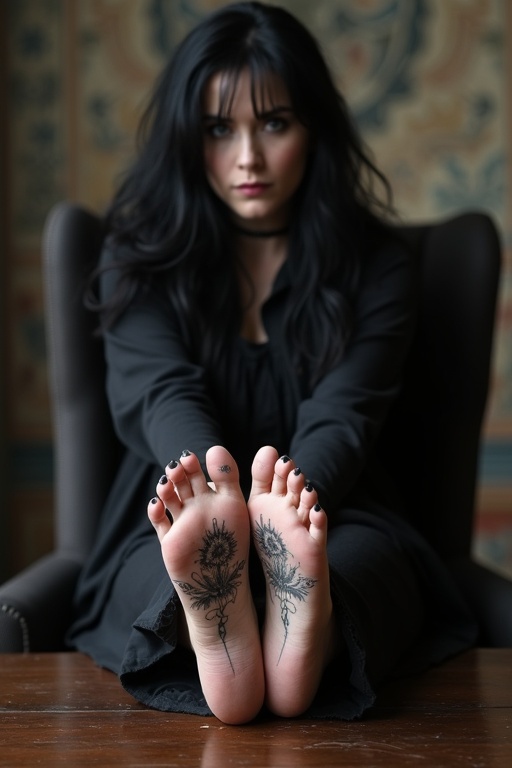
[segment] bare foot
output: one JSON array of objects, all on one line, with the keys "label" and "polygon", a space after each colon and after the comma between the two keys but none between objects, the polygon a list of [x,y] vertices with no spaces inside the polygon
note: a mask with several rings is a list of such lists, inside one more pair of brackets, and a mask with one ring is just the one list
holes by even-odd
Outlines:
[{"label": "bare foot", "polygon": [[254,541],[264,569],[267,585],[266,612],[262,643],[266,683],[266,703],[270,710],[279,715],[289,717],[302,714],[312,702],[325,667],[333,656],[336,644],[336,635],[329,584],[329,574],[326,550],[327,532],[327,517],[319,505],[316,492],[305,486],[304,476],[289,457],[278,459],[277,452],[272,447],[263,447],[256,455],[252,466],[253,483],[248,505]]},{"label": "bare foot", "polygon": [[[207,468],[216,490],[210,488],[196,456],[185,450],[179,461],[171,461],[157,487],[158,498],[153,499],[148,506],[148,514],[160,540],[164,563],[182,604],[191,645],[195,653],[203,692],[212,711],[219,719],[232,724],[246,722],[254,718],[262,706],[264,695],[264,677],[258,624],[249,586],[248,567],[250,524],[246,504],[239,485],[238,468],[232,456],[223,447],[215,446],[208,451],[206,458]],[[172,517],[172,523],[165,512],[166,507]]]}]

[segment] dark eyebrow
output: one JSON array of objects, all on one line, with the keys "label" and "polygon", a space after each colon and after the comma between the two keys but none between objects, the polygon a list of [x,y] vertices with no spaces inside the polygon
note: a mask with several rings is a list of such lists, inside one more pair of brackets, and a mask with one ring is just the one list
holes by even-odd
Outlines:
[{"label": "dark eyebrow", "polygon": [[270,109],[262,111],[256,116],[260,119],[268,119],[284,113],[293,113],[293,110],[291,106],[286,106],[277,106]]},{"label": "dark eyebrow", "polygon": [[224,116],[219,114],[205,114],[202,118],[203,121],[218,121],[227,122],[231,120],[228,116]]},{"label": "dark eyebrow", "polygon": [[[259,113],[256,116],[260,119],[267,119],[286,112],[293,112],[293,108],[290,106],[286,106],[277,106]],[[204,114],[202,118],[203,121],[214,121],[231,122],[232,118],[228,115],[214,114]]]}]

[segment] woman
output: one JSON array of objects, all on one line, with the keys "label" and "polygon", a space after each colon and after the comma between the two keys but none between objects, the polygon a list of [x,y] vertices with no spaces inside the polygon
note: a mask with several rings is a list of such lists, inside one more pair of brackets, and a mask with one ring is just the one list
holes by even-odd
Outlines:
[{"label": "woman", "polygon": [[[216,11],[187,36],[162,74],[142,124],[140,152],[111,206],[100,274],[100,310],[108,367],[108,393],[115,425],[127,451],[106,508],[99,541],[77,591],[75,622],[69,642],[120,674],[123,685],[143,702],[161,709],[214,714],[227,723],[247,722],[264,706],[279,716],[357,717],[374,701],[374,686],[391,675],[431,664],[474,643],[474,625],[440,562],[402,517],[399,501],[378,461],[378,439],[399,385],[414,326],[417,275],[407,253],[389,224],[392,208],[373,191],[376,183],[389,195],[388,184],[368,158],[313,37],[285,10],[256,3],[239,3]],[[157,487],[147,510],[155,535],[142,509]]]}]

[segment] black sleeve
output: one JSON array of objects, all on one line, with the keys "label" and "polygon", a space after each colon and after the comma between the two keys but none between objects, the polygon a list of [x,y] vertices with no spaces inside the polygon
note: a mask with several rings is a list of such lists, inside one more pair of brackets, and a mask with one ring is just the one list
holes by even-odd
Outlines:
[{"label": "black sleeve", "polygon": [[[222,442],[220,426],[207,390],[203,368],[193,361],[180,332],[180,324],[165,291],[154,285],[140,291],[139,295],[105,336],[105,350],[107,365],[107,392],[115,427],[123,443],[144,460],[162,466],[179,456],[183,449],[193,450],[202,458],[209,447]],[[114,270],[108,270],[103,276],[101,290],[103,301],[115,290],[117,278]],[[111,253],[106,250],[102,258],[105,265],[111,258]]]},{"label": "black sleeve", "polygon": [[382,427],[390,407],[399,391],[403,367],[414,329],[417,304],[417,270],[408,251],[394,241],[370,255],[366,264],[355,312],[354,331],[341,361],[316,387],[311,396],[303,401],[298,412],[296,428],[289,453],[314,483],[327,510],[337,509],[360,475]]}]

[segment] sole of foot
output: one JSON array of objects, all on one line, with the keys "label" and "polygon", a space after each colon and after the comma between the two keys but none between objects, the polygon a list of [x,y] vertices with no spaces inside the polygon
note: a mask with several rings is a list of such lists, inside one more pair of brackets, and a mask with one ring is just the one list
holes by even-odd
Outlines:
[{"label": "sole of foot", "polygon": [[327,553],[327,516],[319,505],[316,491],[306,484],[303,474],[288,456],[279,458],[274,448],[264,447],[256,454],[252,469],[253,483],[248,505],[253,537],[265,574],[267,586],[266,612],[262,643],[266,685],[266,703],[270,710],[281,716],[290,717],[302,714],[312,702],[326,665],[332,656],[335,643],[335,626],[330,592]]},{"label": "sole of foot", "polygon": [[190,644],[195,653],[203,692],[212,711],[221,721],[232,724],[247,722],[255,717],[262,705],[264,697],[264,675],[258,624],[249,586],[248,567],[250,524],[246,502],[240,489],[238,469],[233,457],[222,446],[214,446],[206,453],[207,472],[216,489],[211,489],[196,454],[184,451],[179,459],[170,462],[156,489],[157,495],[148,506],[148,514],[160,541],[164,563],[181,602]]}]

